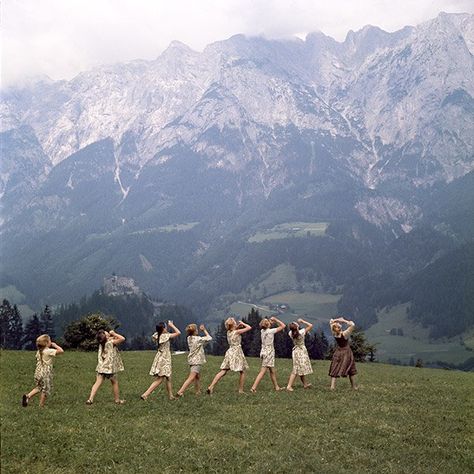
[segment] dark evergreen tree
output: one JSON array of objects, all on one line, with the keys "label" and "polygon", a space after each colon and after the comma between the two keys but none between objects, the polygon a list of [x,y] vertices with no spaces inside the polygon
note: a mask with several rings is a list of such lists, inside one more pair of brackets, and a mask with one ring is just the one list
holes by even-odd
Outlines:
[{"label": "dark evergreen tree", "polygon": [[252,357],[258,357],[260,353],[261,343],[260,333],[260,329],[259,324],[262,318],[261,317],[258,310],[252,307],[250,312],[247,317],[248,318],[243,318],[243,323],[244,322],[252,327],[252,329],[242,335],[242,348],[245,355]]},{"label": "dark evergreen tree", "polygon": [[34,314],[30,320],[27,323],[25,327],[23,339],[23,345],[25,349],[30,350],[36,350],[36,338],[42,334],[42,330],[41,323],[37,315],[38,314]]},{"label": "dark evergreen tree", "polygon": [[51,309],[47,304],[44,309],[40,315],[40,320],[42,328],[42,333],[47,334],[52,338],[50,339],[55,339],[56,335],[53,318],[52,314]]},{"label": "dark evergreen tree", "polygon": [[225,327],[225,323],[223,319],[217,329],[213,337],[212,349],[211,353],[214,355],[224,355],[228,348],[227,337],[227,331]]},{"label": "dark evergreen tree", "polygon": [[152,341],[151,337],[142,332],[142,334],[137,336],[133,336],[129,344],[127,344],[126,349],[129,350],[141,351],[142,350],[149,350],[156,349],[156,344]]},{"label": "dark evergreen tree", "polygon": [[12,308],[8,300],[4,299],[0,308],[0,348],[7,348],[9,340],[9,326],[12,313]]},{"label": "dark evergreen tree", "polygon": [[308,352],[311,359],[321,360],[325,359],[328,351],[329,345],[328,341],[324,333],[320,328],[311,335],[307,335],[307,342]]},{"label": "dark evergreen tree", "polygon": [[286,329],[282,331],[275,334],[274,341],[275,353],[276,357],[285,358],[291,358],[292,354],[293,344],[291,339],[288,334],[288,330]]},{"label": "dark evergreen tree", "polygon": [[16,305],[14,305],[12,310],[11,315],[9,322],[8,333],[8,348],[18,350],[22,348],[23,344],[23,322],[20,314]]}]

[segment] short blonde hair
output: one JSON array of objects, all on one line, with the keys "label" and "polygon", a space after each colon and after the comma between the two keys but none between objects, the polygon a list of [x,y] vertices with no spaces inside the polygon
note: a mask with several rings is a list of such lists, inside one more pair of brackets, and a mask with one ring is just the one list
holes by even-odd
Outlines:
[{"label": "short blonde hair", "polygon": [[259,324],[260,328],[265,329],[266,329],[270,328],[271,324],[271,321],[267,318],[263,318],[260,322]]},{"label": "short blonde hair", "polygon": [[227,331],[231,330],[232,328],[236,326],[236,322],[234,318],[232,317],[230,317],[225,320],[225,326]]},{"label": "short blonde hair", "polygon": [[196,324],[192,323],[193,324],[188,324],[186,327],[186,332],[188,336],[196,335],[198,333],[197,326]]}]

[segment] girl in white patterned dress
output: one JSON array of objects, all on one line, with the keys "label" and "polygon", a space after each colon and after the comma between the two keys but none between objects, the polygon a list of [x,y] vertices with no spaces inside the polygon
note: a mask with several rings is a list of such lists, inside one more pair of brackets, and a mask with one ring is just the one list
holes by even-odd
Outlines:
[{"label": "girl in white patterned dress", "polygon": [[175,399],[172,393],[172,387],[171,378],[172,370],[171,357],[170,340],[178,337],[181,333],[179,329],[174,325],[173,321],[168,321],[168,325],[173,331],[171,333],[167,331],[167,327],[164,322],[160,322],[156,327],[156,331],[152,337],[157,345],[157,352],[151,367],[149,374],[155,377],[155,379],[144,393],[139,397],[143,400],[147,400],[148,396],[161,384],[164,379],[166,380],[166,387],[169,399],[171,400]]},{"label": "girl in white patterned dress", "polygon": [[51,394],[53,375],[53,360],[55,356],[63,353],[64,352],[62,348],[51,340],[49,335],[45,334],[40,336],[36,340],[37,349],[36,358],[37,362],[34,376],[35,386],[29,393],[22,396],[22,406],[24,407],[28,406],[30,399],[37,394],[40,393],[39,407],[44,407],[47,397]]},{"label": "girl in white patterned dress", "polygon": [[115,404],[125,404],[124,400],[120,399],[119,390],[119,386],[117,377],[117,373],[124,370],[123,363],[119,352],[117,346],[125,341],[125,337],[112,330],[108,332],[102,329],[98,331],[96,338],[99,344],[98,353],[98,363],[96,367],[96,381],[92,387],[89,397],[85,404],[91,405],[99,388],[107,378],[111,381]]},{"label": "girl in white patterned dress", "polygon": [[[260,357],[262,361],[262,365],[260,371],[253,384],[251,390],[252,393],[256,393],[257,387],[267,371],[268,371],[275,390],[279,392],[280,388],[277,382],[275,368],[274,370],[275,360],[274,335],[284,329],[285,329],[285,324],[274,316],[269,319],[264,318],[260,321],[261,333],[261,340],[262,344],[261,346]],[[272,323],[277,323],[279,327],[271,328]]]},{"label": "girl in white patterned dress", "polygon": [[[311,384],[306,381],[306,375],[312,374],[313,372],[307,349],[304,342],[306,333],[312,329],[313,325],[310,323],[302,319],[298,319],[297,322],[292,322],[289,326],[290,330],[289,334],[294,344],[292,352],[293,368],[288,381],[287,388],[288,391],[293,391],[293,384],[297,376],[299,375],[305,389],[310,388]],[[305,328],[299,329],[299,323],[306,326]]]},{"label": "girl in white patterned dress", "polygon": [[234,318],[228,318],[225,322],[225,326],[227,330],[227,339],[229,344],[229,348],[226,352],[219,371],[214,378],[207,390],[207,394],[212,395],[215,386],[221,378],[225,376],[229,370],[240,373],[239,382],[239,393],[244,393],[245,371],[248,367],[241,345],[241,336],[242,334],[251,330],[251,326],[243,322],[236,322]]},{"label": "girl in white patterned dress", "polygon": [[206,363],[206,360],[204,350],[204,346],[213,339],[209,334],[204,325],[200,324],[199,329],[206,335],[202,336],[198,336],[198,329],[196,324],[189,324],[186,328],[188,347],[189,345],[188,363],[190,366],[190,374],[177,393],[177,397],[182,397],[186,389],[194,382],[196,395],[200,394],[200,378],[201,366]]}]

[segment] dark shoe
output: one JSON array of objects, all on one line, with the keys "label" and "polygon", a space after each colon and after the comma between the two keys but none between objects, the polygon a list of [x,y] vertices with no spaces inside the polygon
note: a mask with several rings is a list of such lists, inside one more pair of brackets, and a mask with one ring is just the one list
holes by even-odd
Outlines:
[{"label": "dark shoe", "polygon": [[22,397],[22,405],[23,407],[27,407],[28,405],[29,399],[27,395],[28,394],[24,394]]}]

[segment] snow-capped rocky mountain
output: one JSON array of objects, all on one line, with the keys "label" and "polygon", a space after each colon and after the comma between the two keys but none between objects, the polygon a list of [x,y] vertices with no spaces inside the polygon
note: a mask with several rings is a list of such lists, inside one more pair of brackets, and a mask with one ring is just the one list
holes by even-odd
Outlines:
[{"label": "snow-capped rocky mountain", "polygon": [[[474,15],[443,13],[433,20],[389,34],[372,25],[348,34],[342,43],[319,32],[308,35],[306,40],[269,40],[238,35],[197,52],[176,41],[154,61],[140,60],[93,69],[67,81],[39,80],[23,88],[11,88],[1,91],[2,165],[0,180],[2,200],[2,234],[13,256],[29,247],[41,232],[68,229],[88,240],[120,238],[169,224],[195,221],[209,225],[190,250],[190,260],[198,245],[206,245],[223,232],[214,221],[227,222],[248,215],[251,223],[285,208],[288,219],[297,220],[309,215],[327,218],[360,218],[395,235],[410,231],[424,216],[419,195],[434,185],[450,182],[474,170]],[[18,234],[25,236],[26,247],[16,248]],[[12,262],[6,270],[18,277]]]}]

